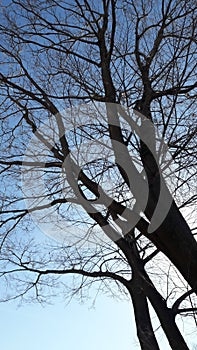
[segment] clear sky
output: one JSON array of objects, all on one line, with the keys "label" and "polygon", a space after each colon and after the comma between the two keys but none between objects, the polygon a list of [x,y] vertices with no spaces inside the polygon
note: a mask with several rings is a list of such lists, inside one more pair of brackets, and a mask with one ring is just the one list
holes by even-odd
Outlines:
[{"label": "clear sky", "polygon": [[43,307],[39,305],[26,305],[17,309],[16,303],[0,304],[0,328],[1,332],[0,343],[0,348],[4,350],[41,350],[45,349],[50,350],[66,350],[70,349],[89,350],[118,350],[122,349],[126,350],[137,349],[134,333],[134,326],[132,320],[131,306],[129,302],[123,301],[118,302],[107,297],[100,296],[97,300],[95,308],[90,308],[91,304],[89,301],[87,304],[82,305],[75,301],[66,306],[61,303],[55,305]]},{"label": "clear sky", "polygon": [[[92,303],[89,301],[82,305],[75,301],[66,306],[62,303],[57,303],[53,305],[48,305],[44,307],[36,304],[32,305],[24,305],[23,307],[17,308],[15,303],[0,304],[0,330],[1,334],[0,341],[0,348],[4,350],[55,350],[73,350],[77,349],[82,350],[138,350],[137,339],[135,333],[135,327],[131,304],[127,301],[118,301],[105,296],[99,296],[94,307],[91,308]],[[171,350],[164,337],[159,336],[159,342],[162,350]],[[193,332],[187,339],[191,343],[196,344]]]},{"label": "clear sky", "polygon": [[[99,295],[93,308],[93,300],[87,300],[83,305],[73,299],[69,305],[57,299],[53,305],[45,305],[44,307],[39,304],[25,304],[21,307],[17,309],[17,302],[0,303],[0,349],[5,350],[73,350],[139,350],[136,333],[134,317],[131,301],[125,300],[119,301],[104,295]],[[195,335],[194,325],[191,326],[188,324],[185,330],[186,338],[191,350],[194,349],[193,345],[197,344],[197,335]],[[158,338],[161,350],[170,350],[168,343],[164,336],[160,334]],[[181,331],[183,331],[183,323],[180,321]],[[95,297],[95,290],[92,290],[93,297]],[[159,325],[154,322],[155,328]],[[152,315],[155,319],[153,312]]]}]

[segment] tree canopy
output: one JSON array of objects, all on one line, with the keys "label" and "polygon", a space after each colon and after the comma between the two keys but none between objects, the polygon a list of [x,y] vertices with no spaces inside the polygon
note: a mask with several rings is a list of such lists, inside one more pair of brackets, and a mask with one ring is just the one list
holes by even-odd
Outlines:
[{"label": "tree canopy", "polygon": [[[196,179],[196,126],[195,122],[196,92],[196,7],[194,1],[164,0],[121,1],[117,0],[79,0],[64,1],[11,0],[2,2],[0,31],[1,35],[0,53],[1,57],[0,73],[1,149],[0,169],[1,177],[1,236],[0,274],[5,291],[3,300],[13,299],[46,301],[61,290],[65,296],[86,296],[93,282],[99,290],[108,292],[119,297],[123,295],[132,299],[138,338],[142,350],[161,349],[153,327],[150,304],[154,309],[172,350],[187,350],[188,346],[176,323],[179,315],[188,316],[195,323],[197,279],[197,245],[195,237]],[[52,238],[44,240],[40,230]]]}]

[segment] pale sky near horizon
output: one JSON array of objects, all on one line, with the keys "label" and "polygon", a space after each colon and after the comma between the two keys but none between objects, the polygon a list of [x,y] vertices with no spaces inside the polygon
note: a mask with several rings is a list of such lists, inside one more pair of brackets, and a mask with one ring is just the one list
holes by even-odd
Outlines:
[{"label": "pale sky near horizon", "polygon": [[[25,304],[17,309],[17,302],[0,303],[0,349],[7,350],[75,350],[140,350],[137,339],[134,316],[131,302],[128,300],[117,300],[100,294],[97,298],[94,307],[92,307],[93,301],[88,300],[81,304],[75,298],[67,305],[58,298],[54,300],[54,304],[43,306],[39,304]],[[197,334],[195,335],[194,326],[186,325],[185,333],[183,324],[181,321],[179,325],[191,350],[194,350],[194,345],[197,345]],[[160,350],[171,350],[165,337],[160,334],[158,340],[160,346]],[[95,297],[94,288],[92,292],[93,298]]]},{"label": "pale sky near horizon", "polygon": [[[88,301],[82,305],[74,300],[67,306],[59,302],[53,305],[44,306],[27,304],[17,309],[15,302],[0,304],[0,328],[1,332],[0,343],[0,348],[4,350],[51,350],[55,349],[60,350],[93,350],[136,350],[140,349],[137,343],[133,313],[130,301],[117,301],[105,296],[99,296],[96,302],[95,308],[91,308],[92,303]],[[170,350],[170,347],[163,336],[159,336],[159,343],[162,350]],[[187,340],[194,345],[194,340],[192,334]]]},{"label": "pale sky near horizon", "polygon": [[75,301],[66,306],[62,303],[58,303],[54,305],[48,305],[43,308],[41,305],[26,305],[16,309],[16,303],[0,304],[0,315],[1,313],[0,324],[1,333],[0,342],[0,348],[4,350],[41,350],[45,349],[50,350],[54,349],[61,350],[73,349],[86,350],[98,350],[102,349],[114,350],[125,349],[123,350],[137,349],[134,326],[132,321],[131,304],[125,301],[118,302],[106,297],[99,297],[94,308],[90,308],[91,303],[87,302],[87,304],[82,305]]},{"label": "pale sky near horizon", "polygon": [[[97,298],[93,308],[93,299],[88,300],[81,304],[74,299],[67,305],[60,298],[54,299],[54,304],[43,306],[39,304],[24,304],[17,308],[18,302],[14,301],[5,303],[0,303],[0,349],[7,350],[72,350],[140,350],[137,339],[133,309],[132,304],[129,300],[118,300],[100,294]],[[183,333],[190,349],[193,350],[195,345],[197,345],[197,336],[194,332],[194,328],[186,324],[186,329]],[[159,333],[158,339],[160,350],[172,350],[165,337]],[[184,331],[182,322],[179,322],[181,332]],[[92,286],[92,292],[93,298],[95,297],[94,288]],[[155,328],[159,325],[154,322]],[[156,316],[152,313],[153,318]]]}]

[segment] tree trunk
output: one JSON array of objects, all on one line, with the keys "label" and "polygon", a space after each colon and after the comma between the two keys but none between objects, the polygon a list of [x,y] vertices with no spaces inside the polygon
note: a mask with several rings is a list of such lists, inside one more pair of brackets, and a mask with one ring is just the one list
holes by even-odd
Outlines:
[{"label": "tree trunk", "polygon": [[[161,252],[163,252],[176,267],[194,291],[197,292],[197,243],[188,225],[182,215],[175,202],[173,200],[170,209],[164,220],[158,228],[152,233],[146,235],[156,246]],[[149,184],[149,197],[145,213],[150,223],[159,199],[161,187],[165,189],[165,195],[163,199],[163,203],[160,204],[162,211],[162,205],[165,211],[166,200],[168,202],[171,195],[157,166],[156,162],[149,149],[141,142],[141,157],[147,176]]]},{"label": "tree trunk", "polygon": [[145,274],[145,278],[141,278],[141,284],[142,286],[143,284],[145,293],[150,301],[161,323],[162,328],[165,334],[172,349],[175,350],[179,349],[180,350],[189,350],[189,349],[176,324],[174,315],[172,311],[172,310],[167,307],[166,302],[159,293],[154,286],[146,273]]},{"label": "tree trunk", "polygon": [[159,350],[159,348],[154,332],[151,321],[150,316],[147,300],[141,287],[140,280],[139,278],[135,278],[132,282],[133,287],[129,290],[130,295],[131,295],[135,318],[137,330],[137,334],[140,344],[142,350]]},{"label": "tree trunk", "polygon": [[[189,349],[176,324],[174,314],[172,310],[168,308],[165,299],[160,294],[155,287],[145,270],[144,265],[134,242],[130,244],[122,240],[120,246],[128,260],[129,263],[132,269],[132,280],[126,286],[132,298],[137,328],[137,333],[141,346],[147,346],[141,349],[158,349],[156,338],[152,334],[153,330],[149,315],[149,312],[146,298],[148,298],[156,313],[161,324],[163,330],[167,338],[172,350],[189,350]],[[146,345],[144,345],[145,339],[146,337]]]}]

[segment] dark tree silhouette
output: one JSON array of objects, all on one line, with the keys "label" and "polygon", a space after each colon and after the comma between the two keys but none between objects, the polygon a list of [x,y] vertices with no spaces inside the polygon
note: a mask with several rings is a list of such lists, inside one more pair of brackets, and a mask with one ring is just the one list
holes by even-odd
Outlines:
[{"label": "dark tree silhouette", "polygon": [[[195,108],[196,104],[196,32],[195,1],[175,0],[158,1],[80,0],[64,1],[11,0],[8,5],[3,3],[1,9],[0,79],[1,97],[1,158],[0,162],[1,182],[1,280],[8,291],[3,300],[19,298],[43,302],[48,299],[55,288],[65,288],[65,275],[79,276],[72,286],[70,278],[67,290],[68,295],[83,295],[93,282],[100,284],[100,289],[118,295],[125,293],[132,301],[135,315],[136,327],[141,349],[146,350],[160,349],[154,330],[150,309],[151,303],[172,350],[184,350],[188,347],[176,323],[177,316],[182,315],[195,318],[195,296],[197,288],[197,244],[195,238],[196,227],[182,216],[188,209],[193,219],[196,202],[195,183],[196,143]],[[34,220],[40,229],[57,240],[44,241],[42,237],[35,237]]]}]

